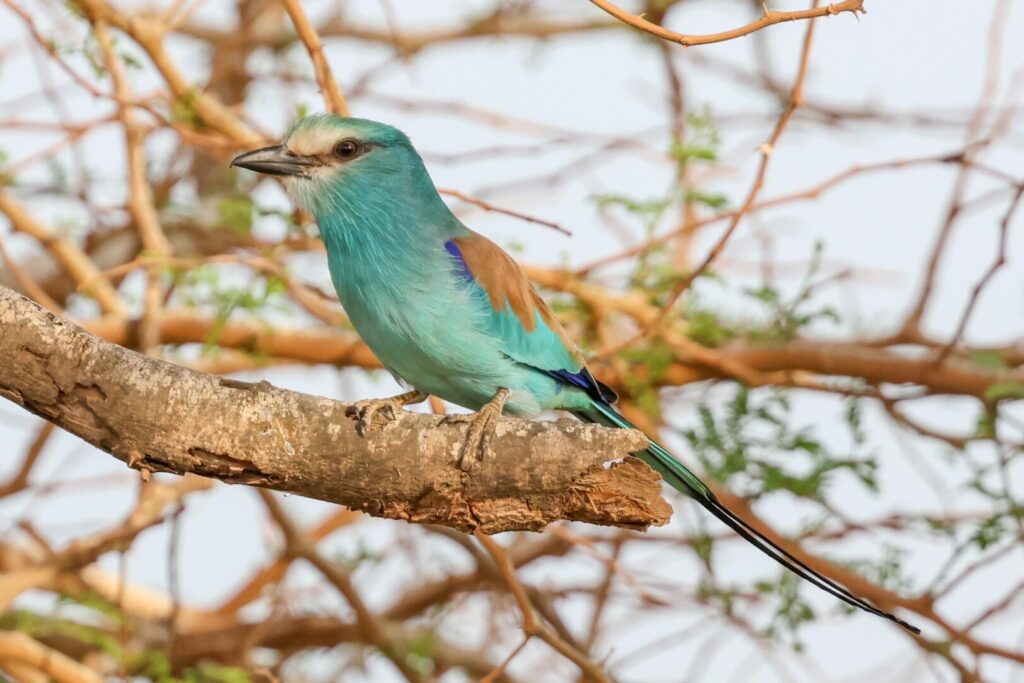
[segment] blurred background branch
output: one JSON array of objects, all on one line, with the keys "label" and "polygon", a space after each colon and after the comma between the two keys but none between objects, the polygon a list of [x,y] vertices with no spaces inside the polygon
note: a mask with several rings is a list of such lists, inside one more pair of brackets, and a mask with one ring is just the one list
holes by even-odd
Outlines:
[{"label": "blurred background branch", "polygon": [[[71,378],[89,368],[88,345],[138,371],[109,375],[106,396],[139,397],[110,411],[134,437],[175,442],[250,434],[242,409],[274,397],[306,407],[288,428],[308,441],[334,425],[345,452],[321,451],[297,492],[336,501],[373,503],[415,471],[444,473],[414,459],[420,448],[354,440],[336,402],[396,393],[334,299],[316,226],[290,205],[275,182],[238,174],[226,165],[235,152],[277,140],[296,115],[327,110],[386,120],[409,132],[456,213],[515,253],[634,422],[667,442],[710,479],[724,500],[809,564],[926,627],[916,640],[839,610],[776,569],[750,562],[731,535],[699,518],[679,499],[671,525],[646,533],[576,524],[482,540],[447,528],[376,519],[336,505],[157,472],[144,478],[11,404],[0,411],[0,441],[8,446],[0,477],[0,670],[17,680],[288,681],[699,681],[991,681],[1024,676],[1021,549],[1024,538],[1024,314],[1020,253],[1024,64],[1021,6],[996,0],[953,11],[930,3],[666,0],[611,2],[353,0],[349,2],[5,0],[0,5],[0,282],[121,349],[71,330],[51,347]],[[584,520],[622,522],[628,510],[664,515],[650,481],[627,465],[601,471],[600,496],[549,480],[622,454],[628,443],[581,447],[577,435],[549,451],[569,461],[533,461],[512,437],[494,469],[545,496],[510,495],[487,509],[493,530],[541,526],[570,503]],[[188,388],[192,370],[226,376],[217,406],[181,412],[151,392],[161,384]],[[107,401],[72,382],[43,387],[59,399],[47,417],[81,435],[96,427],[70,404]],[[3,319],[4,378],[41,362],[18,342],[33,330]],[[384,488],[322,495],[360,457]],[[389,434],[429,440],[434,417],[410,414]],[[565,426],[540,423],[529,433],[562,438]],[[46,314],[6,292],[4,302],[24,302],[23,322]],[[256,445],[240,460],[282,461]],[[238,389],[263,380],[301,392]]]}]

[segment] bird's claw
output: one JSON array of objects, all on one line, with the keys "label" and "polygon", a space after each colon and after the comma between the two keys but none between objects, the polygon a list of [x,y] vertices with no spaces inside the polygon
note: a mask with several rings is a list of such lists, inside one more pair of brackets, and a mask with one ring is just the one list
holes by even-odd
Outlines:
[{"label": "bird's claw", "polygon": [[383,399],[370,399],[360,400],[346,407],[345,416],[356,420],[356,431],[361,436],[365,436],[367,432],[378,428],[382,428],[397,418],[397,411],[398,405],[394,398],[387,398]]},{"label": "bird's claw", "polygon": [[468,423],[469,426],[466,437],[460,449],[458,461],[458,466],[462,471],[469,472],[482,461],[489,447],[490,440],[494,433],[498,419],[501,415],[508,393],[507,389],[501,389],[492,401],[481,408],[478,412],[467,415],[448,415],[441,419],[443,424],[460,423]]},{"label": "bird's claw", "polygon": [[483,460],[489,446],[490,439],[494,432],[496,419],[489,414],[482,411],[471,416],[466,437],[460,449],[458,463],[459,469],[469,472]]},{"label": "bird's claw", "polygon": [[366,399],[357,401],[346,408],[345,416],[356,420],[357,433],[361,436],[374,429],[385,426],[398,418],[399,410],[407,405],[425,400],[426,395],[414,390],[403,394],[387,398],[377,399]]}]

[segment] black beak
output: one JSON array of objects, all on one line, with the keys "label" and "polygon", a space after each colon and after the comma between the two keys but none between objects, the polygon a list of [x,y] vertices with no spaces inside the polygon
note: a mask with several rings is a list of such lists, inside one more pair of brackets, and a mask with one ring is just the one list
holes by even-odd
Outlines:
[{"label": "black beak", "polygon": [[313,159],[294,154],[282,145],[278,145],[259,149],[244,153],[234,158],[230,165],[239,167],[266,174],[280,176],[298,176],[305,175],[310,168],[316,163]]}]

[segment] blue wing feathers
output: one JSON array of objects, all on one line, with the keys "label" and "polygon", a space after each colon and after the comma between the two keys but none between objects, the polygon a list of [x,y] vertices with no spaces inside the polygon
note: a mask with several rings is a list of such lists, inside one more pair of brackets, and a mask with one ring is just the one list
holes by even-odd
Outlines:
[{"label": "blue wing feathers", "polygon": [[467,281],[475,283],[475,280],[467,264],[454,240],[447,240],[444,244],[445,248],[452,256],[456,263],[460,275]]},{"label": "blue wing feathers", "polygon": [[585,366],[583,369],[574,373],[566,370],[544,371],[551,377],[564,383],[576,386],[586,391],[590,397],[602,403],[610,405],[617,401],[617,396],[613,389],[595,379]]}]

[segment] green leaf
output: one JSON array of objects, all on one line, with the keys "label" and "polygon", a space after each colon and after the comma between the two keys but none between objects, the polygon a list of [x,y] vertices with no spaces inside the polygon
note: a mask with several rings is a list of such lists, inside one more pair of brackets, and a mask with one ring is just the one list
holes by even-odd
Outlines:
[{"label": "green leaf", "polygon": [[816,620],[816,614],[809,604],[800,596],[800,581],[793,573],[785,572],[775,581],[758,581],[754,587],[761,593],[779,598],[779,603],[769,623],[764,632],[767,637],[779,641],[789,639],[794,649],[801,650],[804,646],[797,633],[801,626]]},{"label": "green leaf", "polygon": [[1004,524],[1004,517],[1001,515],[994,515],[982,521],[976,528],[970,539],[980,550],[984,550],[1002,540],[1007,534],[1007,529]]},{"label": "green leaf", "polygon": [[8,186],[14,184],[14,176],[8,171],[8,154],[2,149],[0,149],[0,186]]},{"label": "green leaf", "polygon": [[218,226],[229,229],[243,237],[250,235],[253,223],[254,213],[254,206],[251,198],[243,196],[241,197],[219,198],[216,205],[219,218]]},{"label": "green leaf", "polygon": [[1000,352],[980,350],[970,353],[970,360],[977,365],[990,370],[1000,370],[1007,369],[1009,365]]},{"label": "green leaf", "polygon": [[861,407],[861,400],[856,396],[847,398],[846,405],[846,409],[844,414],[845,420],[850,430],[855,445],[861,446],[866,442],[867,436],[863,426]]},{"label": "green leaf", "polygon": [[992,439],[996,438],[996,415],[994,411],[986,408],[980,412],[976,421],[974,433],[973,437],[980,439]]},{"label": "green leaf", "polygon": [[690,537],[690,547],[709,571],[710,571],[714,546],[714,539],[709,535],[701,534]]},{"label": "green leaf", "polygon": [[721,210],[727,208],[728,204],[728,199],[726,195],[719,193],[708,193],[698,190],[688,188],[684,192],[684,200],[690,203],[694,203],[701,204],[715,210]]},{"label": "green leaf", "polygon": [[599,194],[591,197],[599,209],[605,209],[613,207],[620,207],[631,213],[646,217],[661,214],[671,203],[665,199],[658,199],[638,200],[624,195],[612,194]]},{"label": "green leaf", "polygon": [[1019,399],[1024,398],[1024,383],[1014,380],[1001,380],[994,383],[987,388],[983,397],[988,401],[997,401],[1007,399]]},{"label": "green leaf", "polygon": [[697,426],[684,432],[696,457],[710,477],[744,489],[747,496],[752,498],[778,491],[785,491],[800,497],[819,501],[824,500],[827,487],[836,473],[844,472],[853,476],[870,490],[877,490],[877,463],[873,458],[862,455],[833,453],[815,434],[813,428],[795,426],[792,409],[785,392],[759,390],[754,392],[739,384],[733,397],[724,408],[724,415],[719,415],[704,403],[697,406]]},{"label": "green leaf", "polygon": [[201,122],[201,118],[196,110],[195,105],[199,92],[196,87],[191,87],[181,96],[175,99],[172,105],[171,118],[175,121],[187,124],[194,127],[198,126]]},{"label": "green leaf", "polygon": [[437,645],[437,637],[433,632],[425,631],[409,642],[405,643],[404,656],[406,662],[422,674],[427,675],[431,674],[435,667],[434,659]]},{"label": "green leaf", "polygon": [[701,113],[689,113],[687,117],[686,140],[675,138],[671,141],[669,149],[669,156],[676,161],[681,169],[685,169],[689,165],[695,162],[713,162],[718,160],[718,154],[721,143],[721,138],[715,127],[709,107],[705,106]]}]

